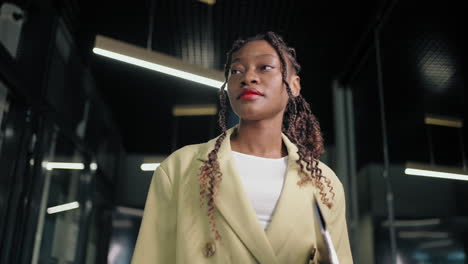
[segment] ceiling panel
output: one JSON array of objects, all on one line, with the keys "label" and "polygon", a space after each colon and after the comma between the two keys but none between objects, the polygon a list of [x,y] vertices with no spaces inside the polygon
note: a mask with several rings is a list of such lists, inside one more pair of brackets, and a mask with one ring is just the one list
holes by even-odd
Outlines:
[{"label": "ceiling panel", "polygon": [[[192,104],[217,103],[217,90],[134,67],[92,55],[91,50],[95,34],[100,34],[146,48],[151,34],[151,49],[177,57],[189,63],[215,69],[222,70],[226,54],[234,40],[240,37],[247,37],[269,30],[275,31],[282,35],[289,44],[296,48],[299,62],[302,66],[302,93],[309,101],[322,125],[327,143],[333,143],[333,120],[331,90],[331,82],[342,70],[377,6],[377,1],[364,1],[357,3],[350,3],[346,1],[320,2],[290,1],[269,0],[247,1],[217,1],[213,6],[197,1],[172,0],[131,2],[125,1],[100,2],[83,1],[74,10],[79,13],[77,41],[84,51],[95,75],[100,90],[112,109],[123,136],[125,149],[129,152],[150,153],[169,153],[172,149],[164,143],[170,141],[172,132],[168,129],[173,121],[169,113],[173,105],[182,102]],[[201,136],[194,136],[194,144]],[[154,22],[150,28],[149,24],[150,19]]]}]

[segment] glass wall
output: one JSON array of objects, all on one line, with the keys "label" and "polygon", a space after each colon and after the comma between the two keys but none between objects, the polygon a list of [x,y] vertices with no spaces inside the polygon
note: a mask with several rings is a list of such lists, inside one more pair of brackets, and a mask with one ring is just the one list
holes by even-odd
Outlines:
[{"label": "glass wall", "polygon": [[82,152],[56,128],[49,130],[54,132],[51,141],[48,145],[50,147],[42,162],[42,176],[44,179],[44,183],[41,200],[41,208],[38,223],[36,238],[35,250],[32,263],[63,263],[76,262],[78,252],[82,252],[85,245],[80,245],[80,238],[81,230],[87,228],[84,221],[87,212],[92,205],[92,199],[86,199],[87,196],[93,194],[86,194],[87,185],[91,182],[91,174],[90,165]]},{"label": "glass wall", "polygon": [[351,203],[358,203],[350,208],[351,224],[354,257],[357,263],[465,263],[468,258],[468,206],[468,182],[462,179],[436,178],[413,173],[408,169],[425,168],[426,172],[456,172],[468,179],[466,167],[466,147],[463,137],[466,133],[466,105],[464,94],[464,83],[461,74],[461,48],[459,44],[459,19],[454,6],[409,3],[399,1],[387,10],[386,16],[379,21],[368,38],[370,42],[341,85],[341,89],[349,91],[349,106],[345,115],[351,129],[347,136],[346,144],[351,145],[354,151],[347,153],[345,159],[354,163],[350,168],[351,185],[348,190],[352,195]]},{"label": "glass wall", "polygon": [[10,248],[26,240],[25,236],[29,227],[25,220],[29,212],[28,207],[30,200],[28,199],[33,187],[30,173],[33,167],[32,154],[31,149],[35,148],[37,135],[34,132],[34,123],[31,118],[31,114],[23,101],[12,94],[8,85],[0,77],[0,172],[0,214],[0,238],[2,242],[0,246],[0,261],[3,263],[10,263],[9,259],[17,259],[21,256],[19,248]]},{"label": "glass wall", "polygon": [[[109,244],[114,200],[114,181],[119,175],[124,154],[119,134],[113,121],[110,111],[100,97],[89,69],[84,64],[66,24],[61,20],[53,6],[45,3],[23,18],[21,30],[5,30],[0,39],[0,172],[0,249],[0,263],[106,263]],[[11,39],[20,40],[16,45],[16,56],[12,56],[7,49]],[[2,30],[8,26],[3,19]],[[25,6],[17,6],[21,10]]]}]

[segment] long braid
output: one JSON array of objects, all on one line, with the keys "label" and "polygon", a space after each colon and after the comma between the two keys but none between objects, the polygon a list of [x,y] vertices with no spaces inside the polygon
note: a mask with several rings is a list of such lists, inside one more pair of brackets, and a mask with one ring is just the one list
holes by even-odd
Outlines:
[{"label": "long braid", "polygon": [[323,139],[321,133],[320,126],[318,121],[311,111],[310,106],[304,98],[300,95],[294,97],[287,79],[287,65],[285,55],[297,75],[301,68],[296,59],[296,54],[294,48],[288,47],[280,36],[272,32],[268,32],[245,40],[239,40],[235,41],[231,49],[227,54],[227,61],[224,68],[225,81],[220,90],[219,96],[221,109],[219,113],[218,122],[221,128],[222,133],[216,141],[214,149],[208,154],[208,158],[201,167],[198,177],[200,185],[200,192],[201,206],[205,200],[208,208],[208,217],[210,226],[216,240],[220,240],[221,237],[216,227],[215,215],[215,199],[222,176],[219,166],[218,157],[218,152],[222,143],[226,137],[226,125],[225,118],[227,106],[226,93],[225,89],[228,80],[232,54],[248,43],[255,40],[266,40],[277,52],[281,62],[282,77],[289,99],[283,119],[282,132],[286,134],[291,141],[297,146],[299,157],[298,163],[301,171],[301,178],[297,184],[302,186],[309,182],[314,182],[320,193],[322,203],[331,208],[332,204],[326,196],[325,185],[328,187],[333,199],[335,195],[329,179],[322,175],[322,170],[318,167],[320,156],[324,151]]},{"label": "long braid", "polygon": [[216,227],[215,214],[214,216],[215,208],[215,203],[214,198],[217,193],[219,184],[222,178],[222,174],[219,168],[218,155],[217,155],[220,147],[226,136],[226,123],[225,119],[226,109],[226,93],[224,89],[226,85],[226,81],[222,86],[219,95],[221,109],[218,118],[218,122],[222,130],[222,134],[217,140],[214,149],[208,154],[208,159],[200,169],[200,173],[198,177],[200,185],[200,201],[202,206],[205,199],[208,209],[208,218],[211,226],[211,230],[214,234],[216,240],[220,240],[221,237]]},{"label": "long braid", "polygon": [[229,72],[231,61],[231,54],[242,47],[246,42],[243,40],[238,40],[234,42],[232,49],[228,53],[224,71],[225,81],[221,87],[219,94],[220,108],[218,119],[218,123],[221,128],[222,132],[221,136],[217,140],[214,149],[209,153],[208,158],[200,169],[200,174],[198,175],[200,186],[200,193],[201,205],[203,205],[203,201],[206,200],[208,211],[208,216],[211,229],[214,234],[216,240],[222,239],[217,229],[214,216],[215,208],[215,203],[214,199],[219,185],[222,179],[222,174],[219,168],[219,166],[217,154],[222,143],[226,136],[226,122],[225,118],[227,106],[226,107],[227,102],[226,97],[227,97],[225,88],[228,82]]}]

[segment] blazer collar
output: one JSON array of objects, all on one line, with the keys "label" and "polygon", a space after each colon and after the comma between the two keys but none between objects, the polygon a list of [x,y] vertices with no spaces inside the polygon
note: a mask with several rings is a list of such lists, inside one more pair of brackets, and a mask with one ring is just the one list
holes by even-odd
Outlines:
[{"label": "blazer collar", "polygon": [[[232,159],[231,151],[232,151],[230,142],[230,138],[233,132],[238,128],[238,124],[231,128],[226,131],[226,138],[222,143],[218,152],[218,160],[227,159]],[[288,167],[290,164],[295,168],[293,169],[298,169],[299,167],[295,161],[299,159],[298,150],[296,145],[290,141],[288,137],[282,132],[282,139],[288,151],[288,157],[289,161]],[[214,148],[217,140],[221,135],[217,136],[219,137],[214,138],[202,145],[197,155],[197,158],[202,161],[206,161],[208,159],[208,155]],[[295,162],[291,162],[292,159]]]},{"label": "blazer collar", "polygon": [[[297,219],[302,219],[304,212],[304,203],[312,204],[310,198],[304,192],[299,190],[297,183],[299,180],[299,166],[296,161],[300,158],[297,153],[297,148],[282,132],[282,139],[288,151],[288,166],[287,173],[282,192],[274,214],[266,232],[264,231],[259,222],[252,204],[247,195],[241,181],[235,164],[232,157],[230,137],[238,125],[237,125],[226,131],[226,137],[222,143],[218,152],[218,160],[221,171],[223,175],[215,201],[216,207],[236,234],[237,234],[244,244],[260,263],[279,263],[275,253],[282,248],[285,238],[290,231],[297,223]],[[214,149],[217,137],[206,143],[200,150],[198,157],[199,160],[203,161],[207,160],[209,152]]]}]

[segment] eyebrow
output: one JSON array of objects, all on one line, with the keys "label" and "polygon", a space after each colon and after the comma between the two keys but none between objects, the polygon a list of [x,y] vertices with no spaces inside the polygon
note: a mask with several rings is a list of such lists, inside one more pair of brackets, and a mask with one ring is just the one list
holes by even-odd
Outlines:
[{"label": "eyebrow", "polygon": [[[271,54],[263,54],[255,56],[256,58],[261,57],[272,57],[276,58],[277,57]],[[232,64],[236,62],[240,61],[240,58],[238,57],[234,59],[231,61],[231,65]]]}]

